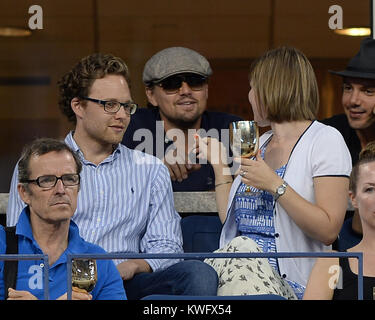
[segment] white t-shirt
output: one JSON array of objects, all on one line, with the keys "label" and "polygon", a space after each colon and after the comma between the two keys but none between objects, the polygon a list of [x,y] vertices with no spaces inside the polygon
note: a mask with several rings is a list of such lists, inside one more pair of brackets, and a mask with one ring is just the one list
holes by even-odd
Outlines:
[{"label": "white t-shirt", "polygon": [[[313,182],[313,178],[324,176],[340,176],[349,177],[351,171],[352,165],[350,153],[340,132],[334,128],[323,124],[315,120],[303,134],[297,142],[292,151],[285,170],[284,179],[296,192],[311,203],[315,203],[315,199]],[[279,235],[276,239],[277,252],[322,252],[330,249],[332,246],[326,246],[322,243],[309,237],[298,227],[281,206],[278,202],[276,202],[274,214],[275,220],[275,232]],[[286,278],[305,286],[309,277],[315,259],[311,258],[283,258],[278,260],[281,275],[285,275]],[[239,175],[235,180],[231,188],[227,210],[227,217],[222,230],[220,241],[220,247],[222,247],[238,235],[234,212],[232,209],[233,199],[241,180]],[[268,131],[260,137],[260,147],[272,137],[272,131]]]}]

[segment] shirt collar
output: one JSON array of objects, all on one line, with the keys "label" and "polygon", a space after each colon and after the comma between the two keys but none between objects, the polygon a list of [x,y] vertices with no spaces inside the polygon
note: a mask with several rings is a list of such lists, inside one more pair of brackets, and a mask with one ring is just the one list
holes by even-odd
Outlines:
[{"label": "shirt collar", "polygon": [[29,206],[26,206],[22,211],[19,217],[16,227],[16,233],[17,235],[21,235],[31,240],[32,241],[34,241],[34,237],[33,237],[31,225],[30,220],[30,215]]},{"label": "shirt collar", "polygon": [[[73,137],[74,133],[74,129],[68,133],[68,134],[65,139],[65,143],[75,152],[76,152],[83,162],[88,162],[85,158],[83,153],[78,145],[75,141]],[[122,153],[121,152],[120,144],[118,144],[113,146],[113,150],[112,154],[102,161],[102,163],[106,162],[110,162],[115,159],[117,158],[118,154]]]},{"label": "shirt collar", "polygon": [[[21,213],[18,221],[16,227],[16,234],[24,237],[28,239],[38,248],[40,248],[34,238],[32,233],[32,229],[30,219],[30,211],[29,206],[26,206]],[[78,226],[71,220],[70,220],[68,240],[68,247],[66,252],[73,253],[81,253],[86,251],[86,245],[84,240],[80,237],[79,232]]]},{"label": "shirt collar", "polygon": [[65,142],[74,152],[79,153],[79,152],[82,153],[80,150],[79,146],[78,146],[73,137],[74,131],[70,131],[66,137],[65,140]]}]

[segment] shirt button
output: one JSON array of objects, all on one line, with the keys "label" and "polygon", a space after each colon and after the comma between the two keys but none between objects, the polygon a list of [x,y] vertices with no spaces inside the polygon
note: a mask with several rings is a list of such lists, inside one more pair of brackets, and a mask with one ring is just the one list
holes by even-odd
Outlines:
[{"label": "shirt button", "polygon": [[275,233],[275,237],[278,238],[279,237],[279,233]]},{"label": "shirt button", "polygon": [[281,276],[285,279],[287,276],[288,275],[284,274]]},{"label": "shirt button", "polygon": [[39,267],[40,266],[42,269],[44,267],[44,263],[40,263]]}]

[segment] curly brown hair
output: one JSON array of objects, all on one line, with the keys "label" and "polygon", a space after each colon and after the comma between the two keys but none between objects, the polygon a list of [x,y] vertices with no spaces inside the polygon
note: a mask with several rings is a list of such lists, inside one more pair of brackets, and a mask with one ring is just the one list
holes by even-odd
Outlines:
[{"label": "curly brown hair", "polygon": [[116,57],[111,54],[107,54],[95,53],[82,59],[67,73],[58,81],[59,91],[59,102],[58,102],[60,109],[64,115],[66,115],[69,121],[76,123],[76,118],[75,114],[71,108],[71,100],[76,97],[83,97],[88,95],[89,90],[96,79],[100,79],[109,74],[123,75],[130,89],[130,76],[128,68],[124,61],[120,58]]}]

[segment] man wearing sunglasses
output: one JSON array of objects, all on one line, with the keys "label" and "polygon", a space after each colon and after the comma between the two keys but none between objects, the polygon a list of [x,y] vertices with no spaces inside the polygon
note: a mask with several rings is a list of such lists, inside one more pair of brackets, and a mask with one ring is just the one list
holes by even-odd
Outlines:
[{"label": "man wearing sunglasses", "polygon": [[169,170],[172,181],[173,191],[206,191],[215,189],[215,178],[212,166],[206,163],[200,164],[194,153],[195,135],[210,136],[222,140],[225,130],[229,128],[229,122],[243,120],[239,117],[219,112],[206,111],[208,95],[208,80],[212,73],[210,65],[206,58],[195,51],[184,47],[171,47],[158,52],[147,61],[143,73],[143,81],[146,87],[145,89],[150,108],[139,108],[132,118],[124,137],[122,143],[130,148],[140,150],[154,155],[163,160]]},{"label": "man wearing sunglasses", "polygon": [[[173,194],[168,170],[160,160],[153,156],[126,147],[120,143],[137,106],[132,100],[128,68],[122,59],[110,55],[94,54],[83,59],[61,78],[59,83],[60,95],[59,106],[65,116],[74,123],[75,127],[67,136],[65,141],[79,156],[83,166],[81,188],[76,212],[73,218],[85,240],[100,245],[108,252],[151,253],[182,253],[182,237],[179,216],[174,207]],[[217,290],[217,279],[216,272],[202,261],[181,261],[174,259],[132,259],[124,261],[117,261],[117,267],[123,279],[127,297],[131,300],[152,294],[214,295]],[[12,178],[7,214],[7,225],[14,225],[24,205],[16,193],[17,171]]]}]

